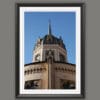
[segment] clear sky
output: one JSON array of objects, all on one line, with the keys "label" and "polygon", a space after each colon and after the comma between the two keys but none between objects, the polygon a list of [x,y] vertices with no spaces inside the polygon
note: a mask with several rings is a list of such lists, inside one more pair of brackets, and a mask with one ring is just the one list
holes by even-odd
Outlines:
[{"label": "clear sky", "polygon": [[24,57],[25,55],[24,60],[24,62],[25,64],[33,62],[32,61],[33,53],[33,49],[36,42],[39,37],[44,37],[48,32],[48,26],[49,18],[51,22],[52,34],[57,37],[62,36],[62,38],[67,50],[67,54],[68,62],[71,63],[75,64],[76,62],[75,55],[76,57],[75,53],[76,47],[75,40],[76,42],[75,37],[76,35],[75,31],[76,27],[75,12],[25,12],[24,14],[25,18],[24,22],[25,22],[24,26],[25,28],[25,32],[24,39],[25,37],[24,44],[24,51],[25,49]]}]

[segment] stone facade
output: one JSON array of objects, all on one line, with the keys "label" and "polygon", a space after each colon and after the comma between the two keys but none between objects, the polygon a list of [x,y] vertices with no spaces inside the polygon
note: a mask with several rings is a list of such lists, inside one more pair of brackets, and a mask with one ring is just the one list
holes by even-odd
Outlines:
[{"label": "stone facade", "polygon": [[[64,88],[63,84],[64,86],[64,83],[70,82],[70,85],[73,85],[74,89],[75,87],[75,65],[67,63],[53,62],[52,63],[46,62],[40,62],[36,63],[33,63],[25,65],[25,72],[24,70],[25,76],[25,82],[28,83],[27,85],[26,83],[26,88],[28,84],[30,84],[30,81],[37,81],[37,88],[42,89],[62,89]],[[32,88],[31,86],[30,88]]]},{"label": "stone facade", "polygon": [[66,62],[67,60],[67,55],[66,57],[67,53],[66,50],[65,50],[58,45],[55,44],[51,45],[45,44],[44,46],[43,44],[41,45],[34,50],[33,53],[33,62],[38,62],[38,60],[36,58],[37,55],[40,55],[39,61],[45,61],[46,55],[46,51],[51,50],[54,52],[54,60],[56,61],[60,61],[60,54],[64,56]]}]

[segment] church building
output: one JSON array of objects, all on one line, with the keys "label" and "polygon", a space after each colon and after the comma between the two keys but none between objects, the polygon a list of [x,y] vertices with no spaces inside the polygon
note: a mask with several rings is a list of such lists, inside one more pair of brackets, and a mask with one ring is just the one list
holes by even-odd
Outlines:
[{"label": "church building", "polygon": [[67,50],[63,41],[62,37],[59,37],[59,38],[53,35],[51,27],[51,23],[49,21],[48,29],[48,33],[42,38],[38,38],[38,39],[33,50],[33,56],[32,63],[25,64],[24,67],[24,88],[27,89],[75,89],[75,82],[76,76],[75,72],[76,69],[75,64],[72,64],[68,62],[67,57]]}]

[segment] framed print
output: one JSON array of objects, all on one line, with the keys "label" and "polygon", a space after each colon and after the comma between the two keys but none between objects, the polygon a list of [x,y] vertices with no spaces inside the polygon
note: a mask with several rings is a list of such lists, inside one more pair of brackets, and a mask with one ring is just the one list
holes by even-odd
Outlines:
[{"label": "framed print", "polygon": [[84,3],[48,3],[50,4],[42,3],[33,4],[31,3],[17,3],[16,6],[16,60],[16,70],[15,68],[16,76],[16,97],[24,97],[22,98],[28,97],[30,98],[35,97],[39,98],[40,97],[57,97],[55,98],[62,97],[73,98],[84,97],[85,83],[84,75],[85,65],[84,56],[85,58],[84,49],[85,49],[84,42],[85,31],[84,24],[85,24],[84,19],[85,15],[84,10]]}]

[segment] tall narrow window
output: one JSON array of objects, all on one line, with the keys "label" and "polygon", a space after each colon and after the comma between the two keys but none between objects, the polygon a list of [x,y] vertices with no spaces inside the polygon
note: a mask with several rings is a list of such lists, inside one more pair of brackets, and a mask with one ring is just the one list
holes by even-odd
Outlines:
[{"label": "tall narrow window", "polygon": [[59,57],[61,62],[65,62],[65,56],[61,54],[59,54]]}]

